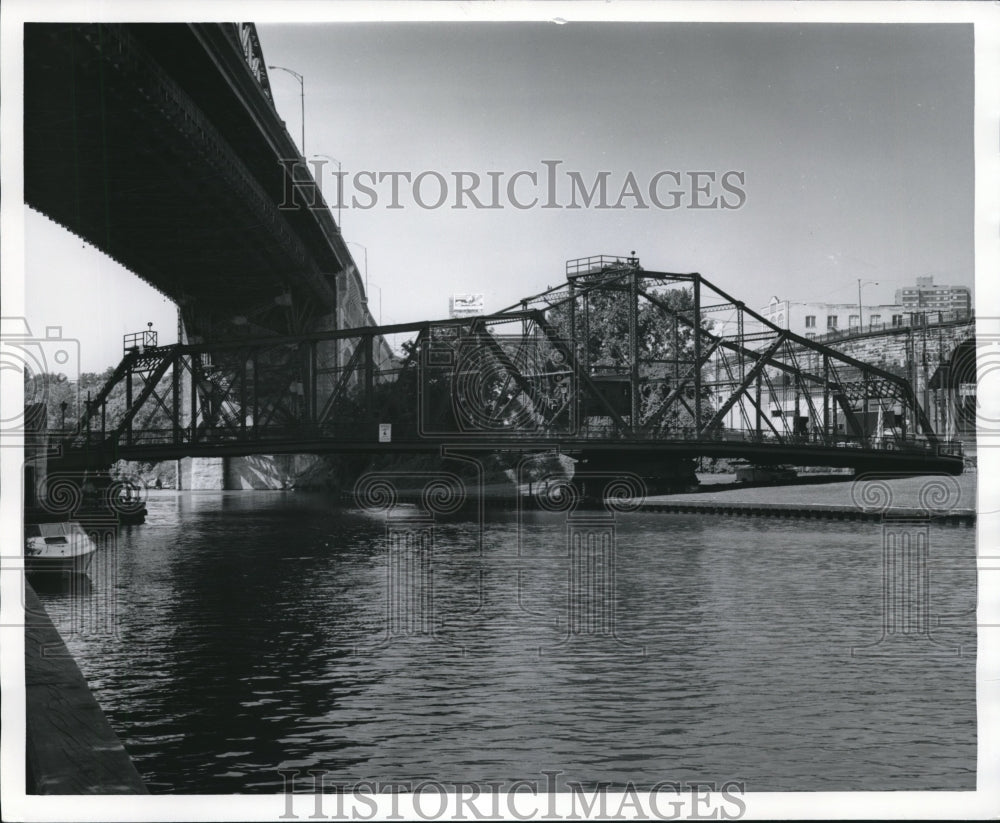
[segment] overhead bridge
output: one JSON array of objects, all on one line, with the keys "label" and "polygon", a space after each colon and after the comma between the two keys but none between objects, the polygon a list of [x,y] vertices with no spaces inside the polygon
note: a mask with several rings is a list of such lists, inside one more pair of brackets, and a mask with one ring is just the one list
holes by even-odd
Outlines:
[{"label": "overhead bridge", "polygon": [[[296,453],[375,454],[457,451],[559,451],[600,464],[625,467],[653,476],[673,462],[696,457],[742,458],[756,464],[816,465],[909,473],[961,473],[961,444],[942,441],[934,432],[907,379],[776,327],[700,275],[644,271],[635,258],[599,257],[573,262],[565,283],[492,315],[162,347],[150,332],[127,338],[123,359],[99,394],[91,397],[77,428],[62,439],[60,462],[71,468],[109,466],[115,459],[160,460],[182,457]],[[403,355],[390,355],[384,337],[407,335]]]},{"label": "overhead bridge", "polygon": [[253,23],[74,23],[25,23],[24,30],[24,194],[26,204],[108,255],[179,305],[188,336],[221,340],[249,329],[255,334],[288,333],[364,324],[363,291],[350,250],[322,196],[320,164],[309,165],[287,130],[271,97],[266,64]]}]

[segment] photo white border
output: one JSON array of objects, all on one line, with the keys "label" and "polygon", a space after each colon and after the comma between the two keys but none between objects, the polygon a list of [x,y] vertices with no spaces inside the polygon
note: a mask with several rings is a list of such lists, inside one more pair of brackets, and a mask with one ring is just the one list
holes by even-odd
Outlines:
[{"label": "photo white border", "polygon": [[[20,33],[24,21],[253,21],[257,23],[377,21],[642,21],[805,23],[972,23],[975,27],[975,152],[976,186],[975,234],[976,306],[980,333],[1000,333],[1000,31],[1000,4],[976,2],[689,2],[634,1],[494,2],[370,2],[307,0],[301,2],[190,0],[151,3],[121,0],[97,2],[7,0],[0,7],[0,189],[3,193],[0,214],[3,316],[23,316],[24,294],[23,154],[22,137],[23,48]],[[984,479],[1000,478],[1000,449],[980,448],[977,535],[979,577],[977,685],[978,731],[978,789],[974,792],[811,792],[746,794],[747,819],[823,819],[838,818],[985,819],[1000,815],[1000,574],[1000,497],[997,484]],[[4,819],[33,821],[228,820],[276,820],[284,812],[284,795],[211,795],[63,797],[24,795],[24,690],[21,576],[16,570],[0,571],[0,627],[0,647],[2,804]],[[20,545],[21,487],[21,454],[18,448],[1,448],[2,494],[0,498],[0,546]],[[23,403],[22,380],[8,369],[0,372],[0,395],[11,407]],[[1000,419],[1000,396],[994,393],[978,397],[986,419]],[[399,812],[414,820],[409,798],[402,798]],[[537,799],[541,820],[548,806],[544,794]],[[567,797],[561,795],[557,809],[568,812]],[[382,796],[379,808],[388,814],[389,798]],[[527,797],[517,807],[527,810]]]}]

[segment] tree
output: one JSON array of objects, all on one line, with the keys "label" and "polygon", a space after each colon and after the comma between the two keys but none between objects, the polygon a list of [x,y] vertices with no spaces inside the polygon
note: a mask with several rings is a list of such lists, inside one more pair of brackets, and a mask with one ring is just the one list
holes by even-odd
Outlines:
[{"label": "tree", "polygon": [[[636,305],[636,330],[638,361],[639,416],[638,425],[653,430],[694,426],[694,380],[684,381],[693,371],[695,360],[694,302],[692,287],[663,288],[639,274],[639,292],[649,294],[653,301],[639,294]],[[632,344],[630,305],[632,300],[631,273],[609,271],[601,282],[594,278],[580,281],[580,290],[595,286],[584,294],[566,298],[549,309],[547,316],[560,335],[576,342],[575,351],[597,383],[616,384],[626,393],[616,398],[630,417],[631,411],[628,394],[631,390]],[[711,413],[711,394],[703,379],[701,389],[702,423]],[[684,385],[679,395],[667,408],[664,404],[673,390]],[[699,327],[708,332],[712,323],[702,315]]]},{"label": "tree", "polygon": [[[36,375],[24,374],[24,401],[26,406],[37,403],[45,404],[47,426],[50,431],[75,431],[82,420],[86,410],[87,399],[97,395],[113,375],[115,369],[109,368],[101,373],[82,373],[77,381],[70,381],[63,375],[47,373]],[[135,429],[170,429],[173,423],[166,411],[150,399],[142,408],[133,423]],[[120,381],[107,396],[105,417],[108,431],[112,430],[123,417],[127,409],[126,387],[124,381]],[[170,388],[170,374],[161,379],[157,387],[158,393],[163,397]],[[98,431],[101,424],[100,412],[98,410],[90,424]],[[62,403],[66,404],[64,413]]]}]

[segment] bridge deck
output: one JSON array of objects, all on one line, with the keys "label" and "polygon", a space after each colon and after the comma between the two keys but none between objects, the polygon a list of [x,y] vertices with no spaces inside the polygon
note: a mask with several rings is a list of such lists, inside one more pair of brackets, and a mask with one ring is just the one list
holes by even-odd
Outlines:
[{"label": "bridge deck", "polygon": [[[915,445],[905,450],[894,447],[870,448],[845,440],[835,445],[807,442],[750,441],[745,439],[699,438],[668,440],[645,438],[602,439],[581,437],[509,436],[472,435],[464,437],[395,439],[390,442],[378,442],[377,438],[276,437],[218,440],[202,443],[145,442],[127,446],[120,444],[114,449],[113,459],[156,461],[187,457],[244,456],[259,454],[438,454],[462,452],[533,452],[556,451],[573,456],[600,456],[605,460],[621,458],[626,465],[640,459],[646,463],[703,457],[741,459],[763,465],[831,466],[869,470],[961,474],[965,465],[961,452],[948,446]],[[83,448],[75,453],[85,460],[92,461],[102,450],[94,443],[91,449]]]}]

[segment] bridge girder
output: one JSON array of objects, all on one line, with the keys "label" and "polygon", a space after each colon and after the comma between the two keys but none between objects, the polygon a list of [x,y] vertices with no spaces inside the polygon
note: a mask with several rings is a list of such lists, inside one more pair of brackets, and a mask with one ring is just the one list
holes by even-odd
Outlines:
[{"label": "bridge girder", "polygon": [[[672,273],[643,270],[635,258],[586,258],[592,268],[582,269],[575,260],[567,264],[567,283],[522,300],[506,311],[534,306],[561,314],[584,359],[593,359],[586,327],[593,304],[603,299],[602,314],[608,314],[608,294],[616,304],[627,302],[630,335],[634,317],[645,311],[659,314],[658,321],[674,327],[673,380],[676,387],[648,418],[658,424],[670,407],[682,406],[697,431],[723,426],[719,408],[738,409],[747,424],[747,405],[754,408],[757,432],[762,430],[760,388],[744,383],[748,370],[756,371],[762,359],[765,366],[763,376],[771,401],[785,393],[773,383],[772,375],[781,375],[784,387],[791,386],[796,405],[806,404],[808,415],[795,414],[797,424],[828,437],[835,436],[842,417],[845,432],[866,441],[890,428],[892,440],[907,440],[907,433],[917,433],[933,445],[938,439],[907,379],[779,327],[697,273]],[[631,341],[627,347],[629,390],[634,398],[654,376],[656,359],[648,350],[645,357]],[[666,298],[680,287],[690,295],[683,308],[670,305]],[[691,335],[685,359],[677,340],[677,329],[682,327]],[[713,331],[718,315],[729,310],[722,332]],[[801,362],[805,358],[822,367],[823,375],[807,369]],[[876,433],[871,409],[885,425]],[[717,369],[715,381],[702,373],[705,367]],[[711,393],[710,416],[701,412]],[[712,351],[711,363],[702,353]],[[901,415],[901,427],[896,427],[896,416]],[[653,292],[667,286],[668,292]],[[816,406],[821,398],[822,414]]]},{"label": "bridge girder", "polygon": [[299,332],[336,308],[337,278],[348,277],[353,260],[304,162],[292,166],[286,161],[299,158],[299,151],[242,55],[236,24],[28,24],[24,26],[25,70],[25,199],[27,204],[97,247],[180,305],[190,333],[209,340],[247,332],[232,324],[236,317],[267,333]]},{"label": "bridge girder", "polygon": [[[873,399],[898,407],[912,396],[895,376],[818,345],[800,346],[786,330],[727,336],[693,323],[693,309],[675,310],[653,294],[649,306],[666,312],[677,334],[686,311],[690,335],[685,350],[674,351],[672,366],[681,379],[648,380],[651,368],[665,364],[652,357],[621,365],[610,385],[655,386],[640,404],[642,418],[635,419],[633,397],[616,396],[584,350],[582,338],[566,334],[567,306],[507,311],[480,317],[161,347],[130,353],[91,404],[73,437],[64,444],[67,457],[104,464],[118,458],[145,459],[199,455],[314,452],[339,453],[440,453],[444,447],[471,450],[557,450],[579,454],[631,454],[646,460],[674,460],[707,455],[741,457],[760,463],[790,462],[794,464],[962,471],[961,449],[899,426],[889,434],[872,430],[852,401]],[[763,390],[796,392],[813,427],[801,430],[777,425],[765,413]],[[380,344],[385,335],[413,335],[407,358],[388,357]],[[822,360],[822,375],[803,369],[798,361],[805,351]],[[644,300],[642,289],[616,287],[608,293]],[[738,408],[746,426],[724,425],[731,411]],[[693,392],[701,391],[706,418],[699,419]],[[663,410],[676,402],[679,415],[668,420]],[[647,272],[633,271],[629,276],[647,280]],[[125,404],[112,402],[125,389]],[[838,406],[844,427],[835,426]],[[716,380],[704,374],[715,367]],[[775,387],[778,375],[788,380]]]}]

